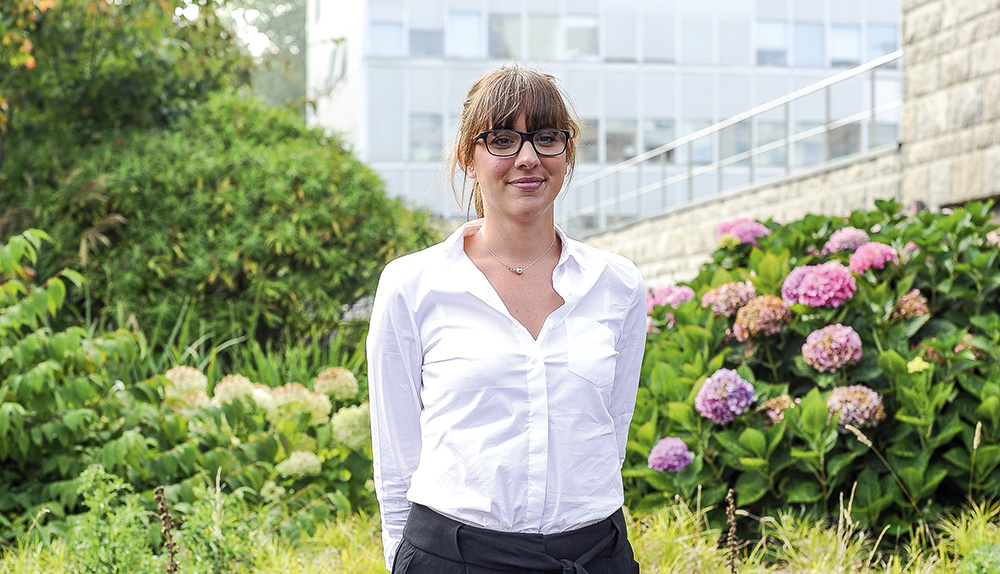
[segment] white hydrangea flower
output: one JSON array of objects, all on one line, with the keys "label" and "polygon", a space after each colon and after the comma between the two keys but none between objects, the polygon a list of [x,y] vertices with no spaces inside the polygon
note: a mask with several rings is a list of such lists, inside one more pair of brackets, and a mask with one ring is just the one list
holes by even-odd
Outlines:
[{"label": "white hydrangea flower", "polygon": [[352,399],[356,396],[359,390],[357,379],[351,371],[342,367],[329,367],[321,372],[314,380],[314,390],[320,393],[332,396],[334,400],[341,401]]},{"label": "white hydrangea flower", "polygon": [[368,402],[359,405],[344,407],[338,410],[331,418],[331,422],[334,437],[343,444],[352,450],[361,451],[371,444],[370,414]]},{"label": "white hydrangea flower", "polygon": [[213,394],[213,404],[218,405],[224,403],[229,402],[238,397],[252,394],[254,390],[254,383],[248,378],[240,374],[231,374],[225,376],[216,384]]},{"label": "white hydrangea flower", "polygon": [[189,366],[176,366],[167,371],[164,375],[167,381],[165,388],[165,393],[168,398],[176,398],[181,399],[187,395],[206,394],[207,386],[207,377],[197,369]]},{"label": "white hydrangea flower", "polygon": [[321,472],[322,464],[319,458],[315,453],[308,451],[294,451],[287,459],[276,465],[275,470],[281,475],[295,479],[319,475]]},{"label": "white hydrangea flower", "polygon": [[298,382],[293,382],[271,390],[272,405],[267,409],[267,418],[274,424],[281,420],[293,419],[298,417],[299,413],[307,411],[310,415],[310,424],[319,425],[326,421],[332,409],[332,404],[328,396],[310,390]]}]

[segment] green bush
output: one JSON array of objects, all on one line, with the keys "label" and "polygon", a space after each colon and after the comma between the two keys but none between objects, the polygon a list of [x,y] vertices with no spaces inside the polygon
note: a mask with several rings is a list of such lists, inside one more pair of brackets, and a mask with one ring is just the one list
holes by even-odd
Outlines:
[{"label": "green bush", "polygon": [[38,264],[42,277],[68,266],[80,270],[90,285],[87,298],[73,302],[84,319],[91,311],[107,323],[115,314],[130,317],[147,333],[161,323],[170,324],[185,312],[194,313],[217,339],[250,334],[262,342],[279,341],[288,333],[297,339],[314,331],[329,333],[339,325],[346,307],[373,290],[383,265],[398,255],[432,243],[436,238],[422,214],[412,213],[384,193],[381,181],[334,138],[301,126],[298,116],[242,97],[217,94],[167,129],[157,131],[127,130],[97,132],[94,142],[80,148],[69,139],[32,138],[22,133],[3,166],[6,185],[30,182],[0,197],[0,213],[7,212],[7,234],[30,226],[45,229],[56,239],[57,249]]},{"label": "green bush", "polygon": [[[897,535],[935,519],[946,508],[1000,495],[1000,283],[1000,250],[989,204],[971,203],[963,209],[905,217],[897,203],[880,201],[875,212],[856,212],[845,218],[813,215],[787,225],[732,222],[713,258],[687,286],[667,287],[651,294],[652,321],[625,471],[629,505],[636,510],[667,504],[676,493],[707,506],[719,505],[729,488],[735,489],[739,506],[761,516],[789,505],[800,505],[821,515],[836,515],[841,500],[851,501],[851,518],[861,525],[889,524]],[[737,297],[752,284],[755,298]]]},{"label": "green bush", "polygon": [[[302,364],[342,355],[336,350],[317,345],[289,356],[299,358],[280,367],[310,378],[300,383],[286,379],[268,386],[235,374],[213,381],[196,368],[182,365],[140,380],[115,375],[135,372],[132,366],[145,364],[143,338],[125,330],[92,335],[77,326],[57,331],[50,323],[58,318],[67,288],[58,276],[36,285],[30,267],[47,235],[31,230],[0,245],[0,483],[0,545],[24,534],[39,516],[37,531],[48,537],[65,531],[72,517],[82,511],[79,489],[83,470],[96,463],[128,484],[151,507],[153,488],[163,485],[170,504],[191,504],[200,489],[212,487],[218,479],[227,491],[239,491],[248,504],[261,509],[283,534],[292,538],[313,532],[334,514],[375,506],[369,483],[372,464],[363,388],[348,368],[316,364],[310,373]],[[258,373],[268,361],[265,351],[249,349]],[[62,275],[78,281],[80,276],[68,271]],[[347,366],[357,369],[356,353]]]}]

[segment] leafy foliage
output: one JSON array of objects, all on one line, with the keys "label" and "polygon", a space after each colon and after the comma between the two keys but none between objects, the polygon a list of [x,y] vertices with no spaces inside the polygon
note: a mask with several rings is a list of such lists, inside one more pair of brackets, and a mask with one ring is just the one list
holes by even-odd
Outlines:
[{"label": "leafy foliage", "polygon": [[387,198],[376,175],[323,132],[302,128],[294,114],[235,96],[217,95],[163,132],[121,131],[83,148],[50,149],[49,160],[40,159],[39,150],[51,145],[34,139],[10,155],[8,165],[11,181],[33,181],[31,194],[4,194],[0,206],[21,211],[21,224],[47,228],[60,247],[39,269],[43,276],[69,263],[80,270],[90,283],[89,300],[78,302],[82,316],[88,304],[107,319],[116,314],[134,317],[141,329],[150,330],[164,317],[171,321],[190,309],[218,339],[229,334],[254,335],[262,342],[279,339],[287,333],[301,337],[313,330],[329,333],[339,325],[346,305],[373,291],[382,265],[399,254],[429,244],[437,237],[427,228],[425,216],[407,211],[398,200]]},{"label": "leafy foliage", "polygon": [[[703,505],[718,505],[728,488],[735,488],[738,505],[760,516],[794,503],[822,515],[835,515],[841,499],[852,499],[851,519],[863,526],[888,523],[895,534],[904,534],[968,500],[1000,496],[1000,387],[995,377],[1000,367],[1000,253],[988,203],[971,203],[952,212],[903,215],[900,204],[879,201],[878,209],[841,218],[813,215],[786,225],[767,223],[771,234],[755,238],[759,245],[726,240],[691,285],[698,297],[671,310],[674,324],[670,327],[663,305],[654,309],[627,464],[629,503],[636,510],[665,504],[675,494],[690,498],[700,491]],[[854,250],[821,250],[835,231],[847,227],[865,231],[871,241],[891,247],[899,262],[866,268],[854,258],[856,293],[841,305],[813,307],[791,301],[791,321],[777,333],[740,339],[733,335],[733,318],[714,314],[699,298],[724,283],[751,281],[757,294],[780,296],[793,269],[830,261],[850,262]],[[755,387],[755,404],[729,424],[717,425],[699,414],[695,401],[704,380],[721,368],[732,368]],[[863,351],[855,360],[821,372],[803,357],[809,335],[833,323],[848,326],[859,335]],[[679,436],[695,454],[694,461],[678,473],[658,472],[646,466],[646,458],[659,438]],[[836,410],[831,395],[843,397],[854,385],[869,387],[881,401]]]},{"label": "leafy foliage", "polygon": [[[246,83],[248,64],[215,14],[215,1],[201,2],[197,17],[189,19],[176,10],[189,4],[183,0],[161,0],[109,2],[105,0],[63,0],[40,3],[29,28],[34,67],[16,67],[0,76],[0,88],[7,93],[14,112],[12,126],[25,131],[71,131],[84,138],[89,131],[118,126],[159,126],[167,123],[213,91]],[[13,34],[24,33],[26,21],[12,21]]]},{"label": "leafy foliage", "polygon": [[[331,408],[356,407],[364,395],[330,399],[288,380],[272,392],[265,384],[255,396],[208,397],[208,377],[189,367],[202,380],[201,396],[177,393],[169,372],[141,379],[119,378],[114,375],[136,373],[121,365],[144,364],[144,338],[124,329],[93,335],[76,326],[58,330],[51,326],[66,296],[62,276],[80,282],[79,274],[67,272],[36,285],[31,266],[48,235],[31,229],[0,246],[0,480],[6,486],[0,494],[0,524],[4,542],[24,534],[37,515],[47,518],[36,530],[47,537],[66,531],[70,518],[82,510],[79,492],[83,470],[96,463],[122,479],[148,504],[154,487],[165,484],[168,501],[189,504],[218,478],[226,489],[240,492],[248,504],[260,506],[286,537],[310,533],[334,514],[373,506],[372,493],[364,486],[371,476],[371,448],[357,436],[338,436],[329,416]],[[315,476],[283,471],[281,465],[297,451],[310,451],[319,463]],[[323,354],[314,349],[299,355],[316,359],[344,354]],[[286,397],[279,411],[270,407],[279,391]],[[310,415],[318,405],[323,410],[319,419]],[[327,365],[315,365],[312,376]],[[256,356],[258,366],[266,359]]]}]

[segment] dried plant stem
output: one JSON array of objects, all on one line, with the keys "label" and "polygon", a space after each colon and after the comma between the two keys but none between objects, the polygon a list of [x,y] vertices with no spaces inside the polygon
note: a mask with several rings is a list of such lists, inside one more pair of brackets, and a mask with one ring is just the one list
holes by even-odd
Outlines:
[{"label": "dried plant stem", "polygon": [[[843,427],[854,434],[860,442],[869,448],[881,461],[891,474],[911,505],[914,509],[918,516],[923,517],[923,513],[909,491],[903,483],[888,461],[864,433],[852,425],[848,424]],[[936,543],[929,526],[925,520],[921,520],[921,525],[927,537],[929,543],[936,548]]]},{"label": "dried plant stem", "polygon": [[968,493],[970,502],[974,502],[973,494],[974,472],[977,452],[980,444],[981,439],[982,425],[981,421],[977,421],[973,443],[973,448],[971,456],[969,480],[969,491]]},{"label": "dried plant stem", "polygon": [[739,542],[737,537],[736,518],[734,492],[731,487],[726,494],[726,505],[727,522],[729,525],[729,530],[727,536],[727,557],[726,564],[732,574],[738,574],[737,566]]},{"label": "dried plant stem", "polygon": [[179,566],[176,560],[176,544],[172,539],[172,533],[174,528],[174,524],[167,508],[163,485],[154,488],[154,496],[157,503],[157,507],[161,521],[163,525],[161,529],[165,540],[164,545],[168,554],[168,561],[165,570],[166,574],[177,574]]}]

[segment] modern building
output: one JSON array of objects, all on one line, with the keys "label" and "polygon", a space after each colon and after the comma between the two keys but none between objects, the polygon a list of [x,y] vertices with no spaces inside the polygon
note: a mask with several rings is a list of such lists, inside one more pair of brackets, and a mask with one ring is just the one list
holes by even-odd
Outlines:
[{"label": "modern building", "polygon": [[[710,2],[644,0],[308,0],[307,88],[317,104],[309,113],[309,124],[340,132],[361,159],[373,167],[385,181],[389,192],[446,217],[465,217],[452,193],[443,153],[451,145],[460,104],[475,77],[509,59],[557,76],[583,125],[583,145],[575,178],[585,178],[599,171],[900,48],[900,0],[718,0]],[[788,115],[735,126],[731,135],[680,149],[663,160],[674,165],[704,164],[745,148],[741,141],[766,142],[822,123],[839,107],[851,108],[860,94],[844,94],[844,102],[819,100],[798,106]],[[899,124],[884,121],[876,134],[851,125],[830,134],[822,149],[803,141],[793,156],[773,160],[806,166],[854,148],[859,138],[895,139]],[[880,80],[887,91],[898,91],[899,79],[891,76]]]}]

